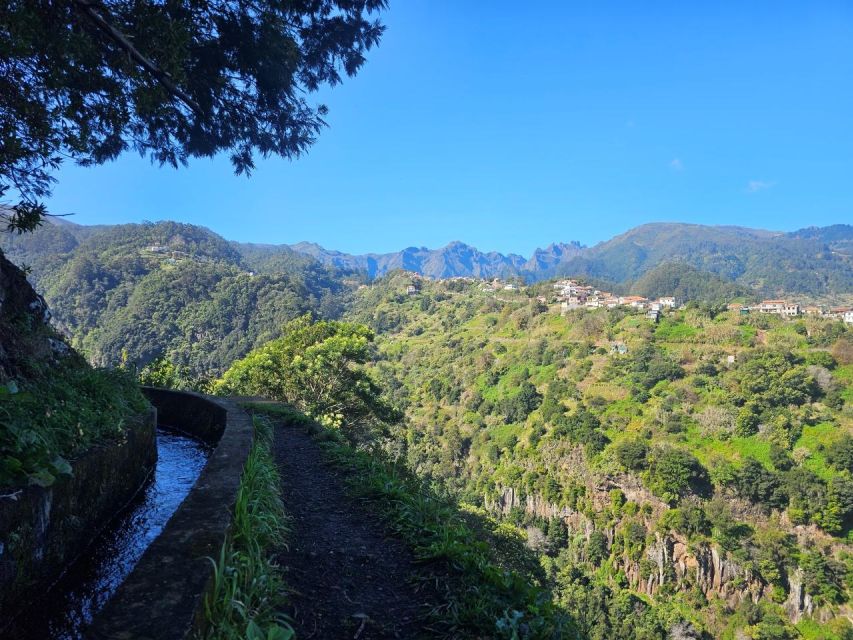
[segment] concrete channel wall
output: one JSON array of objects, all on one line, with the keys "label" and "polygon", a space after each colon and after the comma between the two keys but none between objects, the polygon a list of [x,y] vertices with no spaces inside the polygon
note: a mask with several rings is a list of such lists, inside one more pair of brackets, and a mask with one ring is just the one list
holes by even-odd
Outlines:
[{"label": "concrete channel wall", "polygon": [[216,446],[195,485],[159,536],[146,551],[138,564],[96,620],[87,637],[99,640],[176,640],[191,637],[201,621],[203,598],[212,577],[212,568],[208,558],[217,558],[231,524],[233,508],[244,464],[252,445],[253,433],[251,418],[234,401],[191,393],[149,388],[142,389],[158,411],[160,422]]},{"label": "concrete channel wall", "polygon": [[40,593],[56,579],[70,562],[81,554],[103,528],[135,495],[154,468],[157,455],[155,433],[157,420],[154,411],[127,428],[125,440],[96,446],[72,463],[72,476],[60,476],[50,487],[30,486],[16,490],[0,490],[0,540],[0,629],[22,603]]}]

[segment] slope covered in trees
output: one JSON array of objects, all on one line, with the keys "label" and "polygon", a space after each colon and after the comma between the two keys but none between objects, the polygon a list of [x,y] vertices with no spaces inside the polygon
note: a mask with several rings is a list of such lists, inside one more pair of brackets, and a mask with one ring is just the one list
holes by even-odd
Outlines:
[{"label": "slope covered in trees", "polygon": [[853,574],[853,476],[848,453],[853,445],[853,334],[841,321],[818,318],[786,319],[763,315],[743,316],[695,305],[666,314],[659,324],[625,310],[577,310],[563,316],[522,291],[490,294],[463,282],[425,283],[417,295],[405,295],[405,278],[391,276],[358,293],[352,317],[376,329],[378,352],[372,374],[406,415],[402,430],[392,430],[388,446],[420,475],[526,529],[528,544],[539,550],[554,599],[590,638],[699,638],[703,632],[720,638],[848,638],[852,632],[847,617]]},{"label": "slope covered in trees", "polygon": [[162,355],[188,369],[196,376],[213,376],[257,345],[276,337],[283,322],[311,310],[330,318],[340,314],[351,287],[343,282],[341,274],[301,255],[290,252],[270,258],[247,250],[245,257],[236,246],[204,228],[176,223],[109,226],[90,233],[75,233],[77,226],[49,224],[32,235],[3,238],[5,251],[13,259],[31,268],[31,279],[55,311],[54,322],[96,365],[126,363],[142,366]]}]

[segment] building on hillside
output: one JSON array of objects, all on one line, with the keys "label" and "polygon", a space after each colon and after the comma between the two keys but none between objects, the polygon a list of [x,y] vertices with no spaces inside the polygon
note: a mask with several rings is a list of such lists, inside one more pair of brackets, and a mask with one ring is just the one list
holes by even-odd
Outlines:
[{"label": "building on hillside", "polygon": [[406,290],[406,294],[410,296],[412,295],[416,295],[417,294],[419,290],[418,286],[414,283],[411,283],[407,285]]},{"label": "building on hillside", "polygon": [[619,304],[632,307],[638,309],[644,309],[649,302],[649,300],[641,296],[624,296],[619,298]]},{"label": "building on hillside", "polygon": [[820,316],[824,314],[821,308],[817,306],[807,306],[802,309],[802,311],[805,315],[816,316]]},{"label": "building on hillside", "polygon": [[786,300],[764,300],[759,305],[757,310],[761,313],[781,314],[782,309],[786,304]]},{"label": "building on hillside", "polygon": [[663,307],[669,308],[671,309],[677,306],[676,298],[673,296],[663,296],[658,299],[658,303]]},{"label": "building on hillside", "polygon": [[843,317],[844,322],[848,324],[853,324],[853,309],[848,309],[848,310],[844,312]]},{"label": "building on hillside", "polygon": [[661,311],[658,309],[649,309],[646,313],[646,317],[656,323],[660,320]]},{"label": "building on hillside", "polygon": [[783,316],[791,317],[800,315],[800,308],[799,304],[789,302],[785,300],[764,300],[759,304],[758,309],[759,313],[771,314],[775,314]]}]

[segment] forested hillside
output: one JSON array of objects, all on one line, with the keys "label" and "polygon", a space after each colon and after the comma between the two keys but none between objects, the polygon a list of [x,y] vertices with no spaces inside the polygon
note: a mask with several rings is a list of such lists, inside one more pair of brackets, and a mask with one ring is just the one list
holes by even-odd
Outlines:
[{"label": "forested hillside", "polygon": [[[466,282],[424,283],[417,295],[405,295],[407,278],[394,275],[358,292],[352,317],[376,329],[378,348],[373,375],[407,417],[388,443],[419,474],[527,529],[527,543],[539,550],[555,599],[591,638],[699,638],[701,629],[715,638],[849,638],[853,568],[853,334],[841,320],[740,314],[710,305],[690,305],[684,310],[667,312],[657,325],[640,313],[619,309],[575,310],[566,315],[537,301],[532,291],[490,293]],[[692,620],[673,637],[673,620]]]},{"label": "forested hillside", "polygon": [[715,227],[691,224],[658,223],[642,225],[589,249],[576,257],[560,263],[553,272],[562,275],[587,275],[617,282],[636,279],[662,263],[678,261],[762,291],[767,295],[794,293],[815,296],[828,296],[853,291],[853,225],[839,225],[823,228],[811,228],[789,233],[779,233],[739,227]]},{"label": "forested hillside", "polygon": [[91,228],[65,224],[48,224],[33,234],[3,237],[3,250],[11,260],[30,269],[30,278],[54,311],[54,322],[95,364],[114,365],[124,362],[141,366],[161,356],[190,369],[194,376],[208,377],[219,374],[228,364],[254,347],[276,337],[283,321],[310,311],[332,318],[341,313],[353,283],[345,284],[341,273],[297,253],[277,251],[273,257],[245,247],[242,253],[237,247],[202,227],[169,222]]}]

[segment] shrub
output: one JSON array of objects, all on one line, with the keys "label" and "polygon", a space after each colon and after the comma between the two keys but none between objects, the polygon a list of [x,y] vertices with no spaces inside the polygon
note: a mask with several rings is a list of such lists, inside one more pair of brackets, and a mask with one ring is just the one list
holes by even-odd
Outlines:
[{"label": "shrub", "polygon": [[647,444],[641,440],[636,439],[624,440],[615,445],[615,454],[620,465],[626,469],[632,471],[640,471],[646,468],[647,464],[647,457],[649,452],[649,448]]},{"label": "shrub", "polygon": [[682,449],[666,446],[661,446],[654,449],[649,456],[649,468],[646,479],[649,489],[665,501],[672,504],[692,491],[699,493],[706,493],[708,488],[708,474],[696,458],[688,452]]}]

